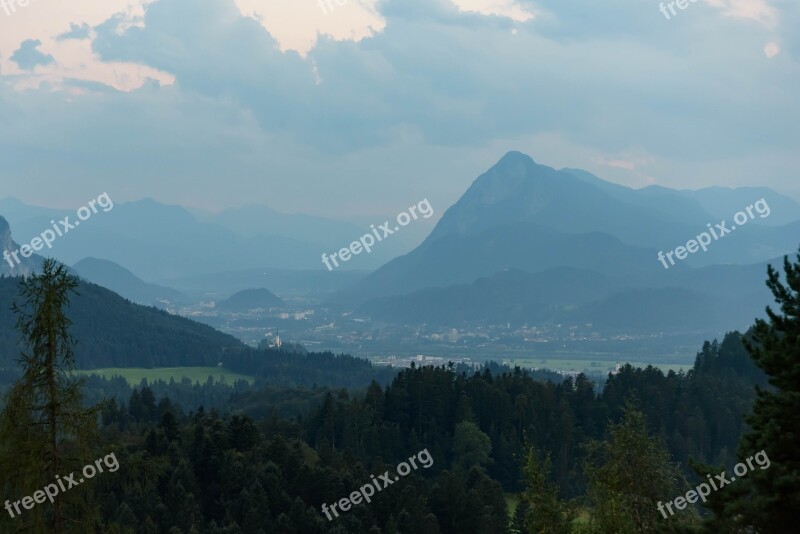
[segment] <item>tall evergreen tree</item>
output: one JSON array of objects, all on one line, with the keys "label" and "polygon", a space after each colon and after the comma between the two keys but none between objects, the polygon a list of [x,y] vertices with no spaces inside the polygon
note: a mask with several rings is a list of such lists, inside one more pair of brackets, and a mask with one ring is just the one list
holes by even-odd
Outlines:
[{"label": "tall evergreen tree", "polygon": [[742,477],[738,477],[730,490],[715,494],[711,505],[716,517],[711,520],[711,527],[729,530],[765,532],[796,532],[800,521],[800,452],[797,447],[800,436],[800,254],[797,255],[798,263],[791,263],[787,255],[784,259],[785,286],[777,270],[769,265],[767,285],[774,296],[780,311],[766,310],[769,321],[757,319],[745,346],[756,364],[768,376],[770,388],[755,387],[757,396],[751,413],[746,420],[752,430],[741,438],[738,452],[739,460],[745,461],[763,450],[769,460],[769,467],[757,467]]},{"label": "tall evergreen tree", "polygon": [[[68,273],[66,267],[51,259],[43,261],[41,273],[22,279],[19,284],[19,297],[22,302],[14,302],[12,308],[17,316],[17,327],[22,336],[23,351],[18,361],[22,368],[22,376],[7,394],[5,408],[0,417],[0,471],[4,477],[3,498],[14,501],[31,494],[56,480],[56,475],[65,476],[92,461],[91,446],[97,430],[97,410],[83,408],[80,390],[81,382],[74,377],[73,339],[69,332],[70,320],[65,313],[71,293],[75,293],[79,281]],[[67,524],[72,528],[78,525],[92,525],[95,511],[90,503],[90,483],[56,495],[51,505],[46,501],[15,517],[3,516],[14,528],[37,532],[64,532]]]}]

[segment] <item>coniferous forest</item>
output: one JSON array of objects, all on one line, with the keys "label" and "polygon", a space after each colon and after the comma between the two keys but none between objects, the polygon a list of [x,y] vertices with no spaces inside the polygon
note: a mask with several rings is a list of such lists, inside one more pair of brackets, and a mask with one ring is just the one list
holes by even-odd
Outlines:
[{"label": "coniferous forest", "polygon": [[[741,532],[791,532],[800,513],[796,438],[798,426],[798,341],[800,333],[800,265],[786,260],[783,278],[770,267],[767,283],[778,302],[766,321],[759,321],[745,334],[735,332],[703,344],[689,373],[624,366],[600,387],[582,375],[561,381],[533,377],[520,369],[489,365],[477,370],[452,365],[412,367],[398,372],[385,385],[374,379],[367,387],[348,387],[353,359],[330,366],[329,384],[290,386],[158,383],[131,388],[92,376],[91,399],[85,394],[86,382],[76,377],[67,303],[78,282],[53,260],[46,261],[42,274],[21,279],[14,310],[26,349],[18,362],[21,374],[5,394],[0,431],[0,461],[5,499],[30,495],[54,480],[112,453],[119,463],[117,471],[103,473],[13,518],[11,510],[0,518],[3,532],[338,533]],[[670,501],[698,484],[707,473],[719,472],[763,449],[772,463],[710,496],[706,507],[693,506],[665,519],[657,510],[657,502]],[[357,505],[329,520],[322,512],[322,504],[336,502],[423,449],[433,461],[384,487],[368,504]],[[333,354],[302,354],[295,361],[279,351],[262,351],[264,369],[273,357],[289,368],[307,361],[337,360]]]}]

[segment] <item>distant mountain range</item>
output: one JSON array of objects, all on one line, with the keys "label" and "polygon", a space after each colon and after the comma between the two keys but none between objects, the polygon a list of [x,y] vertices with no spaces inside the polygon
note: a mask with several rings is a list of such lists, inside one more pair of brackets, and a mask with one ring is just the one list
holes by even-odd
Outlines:
[{"label": "distant mountain range", "polygon": [[[165,300],[174,303],[211,299],[256,286],[268,285],[286,295],[330,294],[347,286],[364,277],[369,271],[356,270],[329,272],[321,264],[312,269],[284,269],[265,267],[251,269],[213,272],[205,274],[192,274],[188,272],[167,280],[165,284],[147,283],[128,269],[111,260],[91,257],[82,259],[73,265],[71,271],[85,279],[107,288],[136,303],[147,305],[166,306]],[[31,274],[40,265],[44,258],[35,253],[28,258],[17,255],[21,262],[17,264],[13,257],[11,266],[7,261],[0,261],[0,276],[17,276]],[[4,251],[12,252],[19,250],[20,244],[13,239],[10,225],[4,217],[0,216],[0,260]],[[18,215],[27,211],[23,204],[5,199],[0,202],[15,208],[10,211]],[[40,251],[49,255],[55,251],[55,247]],[[45,217],[42,213],[47,208],[37,208],[33,211]]]},{"label": "distant mountain range", "polygon": [[[510,152],[472,184],[462,197],[448,209],[428,238],[415,250],[388,263],[333,298],[356,309],[357,314],[378,320],[403,323],[454,324],[473,321],[533,323],[574,321],[612,328],[650,331],[745,328],[771,299],[764,285],[766,263],[796,251],[800,240],[800,204],[767,188],[712,188],[696,191],[651,187],[635,190],[607,182],[587,172],[574,169],[557,170],[538,164],[520,152]],[[771,212],[765,218],[758,213],[739,229],[666,270],[657,258],[657,252],[673,250],[724,219],[730,228],[733,215],[763,198]]]},{"label": "distant mountain range", "polygon": [[[448,208],[427,238],[414,249],[387,262],[374,271],[328,271],[321,266],[320,255],[346,245],[364,232],[358,224],[280,212],[261,206],[234,208],[213,215],[147,200],[118,204],[111,213],[98,213],[78,230],[58,240],[52,252],[60,259],[76,257],[74,269],[84,278],[110,288],[134,302],[146,304],[204,299],[216,300],[219,308],[232,311],[282,306],[283,302],[272,291],[284,296],[327,295],[332,308],[382,322],[449,325],[477,322],[500,323],[589,323],[611,329],[657,332],[673,330],[744,328],[772,300],[764,285],[766,265],[796,251],[800,238],[800,203],[767,188],[710,188],[694,191],[652,186],[636,190],[605,181],[581,169],[552,169],[519,152],[510,152],[477,179],[454,205]],[[770,214],[759,212],[734,231],[666,270],[658,259],[658,251],[670,252],[724,219],[732,226],[733,215],[762,200]],[[0,199],[0,211],[15,221],[15,237],[37,236],[61,212],[25,205],[11,198]],[[7,221],[0,216],[0,239],[5,247],[15,247]],[[399,240],[381,242],[383,258],[404,246]],[[34,255],[24,267],[29,271],[42,259]],[[367,257],[375,265],[381,254]],[[6,268],[0,274],[18,274]],[[143,280],[161,280],[158,286]]]},{"label": "distant mountain range", "polygon": [[[252,269],[325,270],[321,260],[322,253],[338,250],[369,231],[369,226],[298,214],[286,214],[261,206],[230,209],[217,214],[209,214],[172,205],[164,205],[149,198],[137,201],[117,203],[112,210],[95,214],[78,229],[58,239],[48,253],[66,264],[73,264],[87,257],[102,257],[130,270],[149,282]],[[4,215],[12,227],[16,239],[26,242],[51,226],[50,221],[69,216],[74,220],[75,212],[30,206],[10,197],[0,199],[0,215]],[[396,239],[388,240],[370,254],[361,256],[358,263],[352,262],[342,269],[373,269],[397,255],[405,252],[419,242],[408,241],[415,235],[410,231]]]},{"label": "distant mountain range", "polygon": [[356,308],[356,314],[377,320],[401,324],[430,324],[438,326],[462,326],[469,324],[590,324],[605,332],[638,332],[667,331],[676,332],[745,330],[769,301],[769,293],[763,282],[766,265],[759,265],[758,269],[740,267],[725,279],[746,279],[746,285],[737,287],[751,290],[732,295],[729,288],[703,287],[702,276],[690,279],[680,287],[669,285],[666,279],[660,284],[634,283],[630,280],[572,267],[556,268],[536,273],[510,270],[467,284],[420,290],[404,295],[373,298]]}]

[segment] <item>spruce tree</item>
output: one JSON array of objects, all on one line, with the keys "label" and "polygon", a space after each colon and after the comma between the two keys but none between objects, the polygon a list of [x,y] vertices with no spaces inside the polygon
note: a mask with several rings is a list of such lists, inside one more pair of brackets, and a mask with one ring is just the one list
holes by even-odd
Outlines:
[{"label": "spruce tree", "polygon": [[[80,394],[81,381],[74,377],[73,339],[69,332],[70,320],[64,311],[68,308],[70,295],[76,292],[77,279],[68,274],[66,267],[50,258],[42,263],[41,273],[22,278],[19,284],[19,302],[13,302],[12,309],[17,316],[17,328],[21,334],[23,350],[18,360],[22,370],[22,377],[13,384],[5,399],[5,407],[0,417],[0,472],[3,476],[3,500],[17,501],[56,481],[56,475],[63,476],[78,471],[93,460],[91,445],[96,435],[97,410],[84,408]],[[58,493],[51,504],[48,500],[33,507],[12,518],[10,513],[1,515],[0,530],[7,532],[4,523],[12,529],[34,532],[64,532],[91,526],[96,516],[91,505],[91,484],[87,483]]]},{"label": "spruce tree", "polygon": [[767,307],[766,312],[769,320],[758,319],[745,340],[745,345],[755,363],[768,377],[770,387],[763,388],[756,386],[756,397],[751,414],[746,418],[751,430],[741,438],[737,455],[742,463],[763,450],[770,463],[762,461],[763,466],[757,466],[742,477],[737,477],[729,491],[721,491],[711,506],[716,516],[711,522],[711,528],[723,528],[728,530],[766,532],[796,532],[800,521],[800,420],[800,254],[797,255],[798,263],[791,263],[786,255],[783,266],[785,285],[777,270],[769,266],[767,284],[779,306],[779,312]]}]

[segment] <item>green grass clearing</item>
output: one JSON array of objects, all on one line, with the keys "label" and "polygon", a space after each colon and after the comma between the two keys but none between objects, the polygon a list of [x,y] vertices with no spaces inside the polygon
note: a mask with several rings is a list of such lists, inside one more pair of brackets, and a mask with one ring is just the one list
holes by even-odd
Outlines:
[{"label": "green grass clearing", "polygon": [[144,377],[149,383],[158,380],[169,382],[171,378],[180,383],[185,376],[194,383],[205,383],[210,375],[216,382],[223,381],[231,386],[236,380],[246,380],[249,384],[254,384],[254,377],[237,373],[221,367],[174,367],[172,368],[106,368],[87,370],[78,370],[77,372],[84,375],[95,374],[109,379],[115,376],[121,376],[132,386],[138,385]]}]

